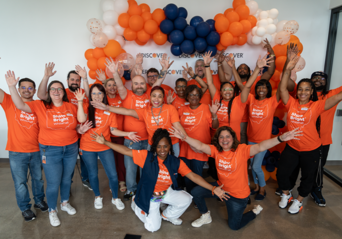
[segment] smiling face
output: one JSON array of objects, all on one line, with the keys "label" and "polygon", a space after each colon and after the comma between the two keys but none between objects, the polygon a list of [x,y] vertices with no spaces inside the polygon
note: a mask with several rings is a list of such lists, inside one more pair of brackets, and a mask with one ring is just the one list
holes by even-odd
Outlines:
[{"label": "smiling face", "polygon": [[117,87],[114,80],[109,80],[111,81],[108,81],[105,87],[105,88],[107,95],[111,96],[115,96],[117,91]]},{"label": "smiling face", "polygon": [[203,78],[205,76],[205,72],[204,61],[202,60],[198,60],[197,62],[196,60],[195,69],[195,74],[199,76],[201,78]]},{"label": "smiling face", "polygon": [[132,89],[133,93],[134,93],[139,96],[143,95],[146,91],[146,83],[145,79],[141,76],[135,76],[132,80]]},{"label": "smiling face", "polygon": [[185,96],[185,90],[187,86],[187,83],[183,81],[179,81],[178,83],[177,81],[177,84],[175,88],[177,94],[180,98],[184,98]]},{"label": "smiling face", "polygon": [[250,74],[248,66],[246,64],[242,64],[238,67],[237,71],[240,77],[240,78],[244,78],[248,77],[249,73]]},{"label": "smiling face", "polygon": [[96,87],[95,86],[92,90],[91,94],[90,92],[91,96],[91,100],[94,101],[99,102],[103,102],[104,96],[103,92],[101,91]]},{"label": "smiling face", "polygon": [[59,83],[53,83],[50,88],[49,91],[50,97],[53,103],[59,103],[63,101],[64,92],[63,90],[63,86]]},{"label": "smiling face", "polygon": [[268,91],[267,86],[265,85],[260,85],[262,86],[258,86],[256,92],[259,97],[259,100],[262,100],[266,98]]},{"label": "smiling face", "polygon": [[297,94],[297,96],[299,100],[300,104],[305,104],[309,102],[312,94],[313,94],[313,90],[310,83],[306,82],[303,82],[298,85]]},{"label": "smiling face", "polygon": [[158,107],[162,105],[163,104],[164,96],[162,91],[158,89],[159,90],[154,90],[151,94],[150,100],[153,107]]},{"label": "smiling face", "polygon": [[199,90],[195,89],[189,93],[187,97],[187,100],[190,104],[190,106],[198,106],[200,102],[200,92],[197,91]]},{"label": "smiling face", "polygon": [[224,84],[220,92],[223,99],[223,100],[228,101],[229,101],[233,98],[234,94],[234,88],[231,84],[227,83],[225,84]]},{"label": "smiling face", "polygon": [[233,138],[229,131],[225,130],[223,130],[220,134],[218,138],[218,142],[220,146],[221,146],[224,151],[227,151],[231,149],[233,142]]},{"label": "smiling face", "polygon": [[70,89],[73,93],[76,89],[80,88],[81,77],[78,74],[70,73],[69,79],[67,81],[69,90]]},{"label": "smiling face", "polygon": [[149,72],[147,75],[147,80],[149,85],[152,86],[153,86],[153,85],[156,81],[158,79],[158,75],[160,75],[156,72]]},{"label": "smiling face", "polygon": [[168,141],[167,138],[162,138],[159,142],[156,148],[156,152],[159,158],[163,160],[165,160],[166,159],[168,154],[169,154],[171,147],[171,146]]},{"label": "smiling face", "polygon": [[27,99],[27,100],[32,99],[36,91],[32,82],[23,81],[25,82],[21,82],[19,89],[18,87],[19,94],[20,94],[22,98]]},{"label": "smiling face", "polygon": [[311,79],[314,84],[316,88],[316,89],[320,90],[324,89],[323,88],[326,84],[326,79],[324,77],[320,76],[315,76]]}]

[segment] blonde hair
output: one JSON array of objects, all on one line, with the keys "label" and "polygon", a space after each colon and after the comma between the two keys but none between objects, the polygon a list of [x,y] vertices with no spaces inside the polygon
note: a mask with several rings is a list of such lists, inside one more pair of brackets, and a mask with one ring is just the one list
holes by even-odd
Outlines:
[{"label": "blonde hair", "polygon": [[114,83],[116,83],[114,79],[115,78],[110,78],[106,79],[104,83],[103,83],[106,88],[108,82],[110,81],[114,81]]}]

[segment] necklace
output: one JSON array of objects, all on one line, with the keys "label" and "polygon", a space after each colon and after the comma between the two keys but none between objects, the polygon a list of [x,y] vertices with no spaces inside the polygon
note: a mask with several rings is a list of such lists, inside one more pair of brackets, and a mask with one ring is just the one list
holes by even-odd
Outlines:
[{"label": "necklace", "polygon": [[154,116],[153,111],[153,107],[151,107],[151,113],[153,118],[157,125],[158,127],[159,125],[159,117],[162,111],[163,104],[160,108],[159,115],[158,113],[157,119],[158,119],[157,121],[155,117]]}]

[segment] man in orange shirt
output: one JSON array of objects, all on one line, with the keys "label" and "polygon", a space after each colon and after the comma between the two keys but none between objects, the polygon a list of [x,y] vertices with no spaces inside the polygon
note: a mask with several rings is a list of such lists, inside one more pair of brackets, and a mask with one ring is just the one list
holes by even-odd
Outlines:
[{"label": "man in orange shirt", "polygon": [[[17,204],[21,211],[25,221],[29,221],[34,220],[36,216],[31,210],[30,198],[27,183],[27,178],[28,168],[30,171],[32,182],[32,191],[35,201],[34,208],[39,209],[44,212],[48,210],[48,206],[44,200],[44,182],[42,176],[42,168],[38,140],[38,134],[39,130],[37,118],[35,114],[31,114],[18,110],[15,106],[10,95],[0,89],[0,103],[5,112],[8,126],[8,133],[6,149],[9,151],[9,158],[12,177],[14,182]],[[23,101],[28,102],[33,101],[33,97],[36,91],[34,81],[27,78],[22,78],[18,84],[18,90]]]}]

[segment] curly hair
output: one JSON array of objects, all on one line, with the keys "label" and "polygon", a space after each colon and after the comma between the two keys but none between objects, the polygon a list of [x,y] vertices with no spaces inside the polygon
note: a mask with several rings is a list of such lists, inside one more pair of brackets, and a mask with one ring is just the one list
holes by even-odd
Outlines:
[{"label": "curly hair", "polygon": [[152,143],[150,151],[151,152],[154,154],[156,154],[156,149],[158,145],[160,140],[164,138],[166,138],[169,143],[171,147],[170,149],[171,155],[174,155],[174,151],[173,150],[171,138],[168,131],[166,129],[158,128],[154,133],[153,137],[152,138]]},{"label": "curly hair", "polygon": [[196,89],[199,93],[199,95],[200,101],[203,95],[203,93],[201,89],[196,85],[190,85],[188,86],[187,86],[185,91],[185,95],[184,99],[188,102],[188,97],[190,93]]},{"label": "curly hair", "polygon": [[223,149],[219,143],[219,137],[222,131],[228,131],[231,135],[233,139],[233,143],[231,149],[234,152],[237,148],[240,143],[238,139],[237,138],[235,131],[230,127],[226,126],[221,126],[223,127],[218,128],[214,135],[212,139],[212,145],[214,145],[220,153],[221,151],[222,153]]}]

